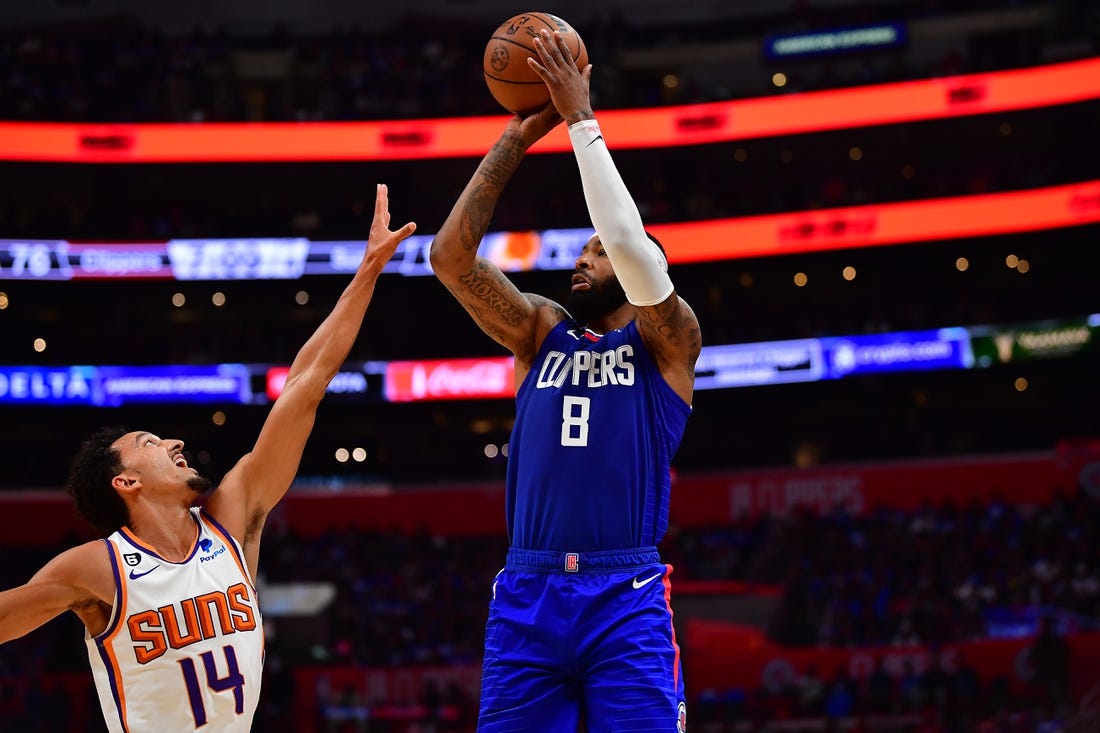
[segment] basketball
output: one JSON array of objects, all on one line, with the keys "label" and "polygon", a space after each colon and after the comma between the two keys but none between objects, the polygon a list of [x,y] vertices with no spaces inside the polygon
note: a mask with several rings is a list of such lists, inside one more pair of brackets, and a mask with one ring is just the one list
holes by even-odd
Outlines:
[{"label": "basketball", "polygon": [[517,15],[505,21],[493,33],[484,51],[483,68],[485,81],[493,98],[507,110],[514,113],[526,113],[542,107],[550,100],[549,88],[527,63],[527,57],[539,58],[532,39],[544,29],[561,33],[579,70],[588,64],[588,55],[583,41],[577,32],[561,18],[548,13],[533,12]]}]

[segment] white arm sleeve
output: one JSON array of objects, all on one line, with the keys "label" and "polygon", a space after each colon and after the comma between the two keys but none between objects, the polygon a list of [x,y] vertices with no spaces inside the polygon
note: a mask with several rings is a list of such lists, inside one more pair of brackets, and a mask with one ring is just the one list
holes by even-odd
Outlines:
[{"label": "white arm sleeve", "polygon": [[660,250],[647,236],[638,209],[613,162],[596,120],[588,119],[570,125],[568,131],[577,160],[588,210],[595,229],[630,303],[637,306],[651,306],[663,302],[673,293],[674,287],[667,273],[667,262]]}]

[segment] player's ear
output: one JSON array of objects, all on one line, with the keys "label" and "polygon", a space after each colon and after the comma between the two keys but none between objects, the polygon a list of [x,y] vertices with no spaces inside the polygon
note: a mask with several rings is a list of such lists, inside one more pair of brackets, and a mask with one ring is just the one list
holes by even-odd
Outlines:
[{"label": "player's ear", "polygon": [[127,470],[113,477],[111,483],[113,488],[123,497],[134,494],[141,486],[141,480]]}]

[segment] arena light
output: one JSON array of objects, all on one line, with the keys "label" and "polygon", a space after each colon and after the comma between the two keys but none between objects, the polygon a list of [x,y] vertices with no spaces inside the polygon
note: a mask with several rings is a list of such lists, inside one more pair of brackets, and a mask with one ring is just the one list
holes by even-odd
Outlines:
[{"label": "arena light", "polygon": [[[601,127],[615,149],[693,145],[866,126],[955,117],[1065,104],[1100,98],[1100,57],[1023,69],[706,104],[629,110],[600,110]],[[481,157],[500,134],[506,116],[359,122],[89,124],[0,122],[0,160],[90,163],[165,163],[384,160]],[[531,148],[536,154],[569,151],[568,137],[561,128]]]},{"label": "arena light", "polygon": [[[696,391],[843,379],[876,373],[984,368],[1042,359],[1071,357],[1095,352],[1100,344],[1100,313],[1076,318],[1017,323],[763,342],[703,346],[696,367]],[[112,407],[133,403],[156,404],[188,403],[262,405],[276,400],[284,387],[289,367],[269,364],[224,364],[204,366],[0,366],[0,404]],[[512,356],[409,361],[373,362],[345,366],[329,386],[328,395],[350,403],[389,401],[396,403],[514,398],[514,361]],[[470,425],[473,433],[485,436],[493,428],[488,422],[476,421]],[[251,393],[252,379],[267,379],[266,395]],[[358,462],[366,461],[366,449],[358,448],[347,455]],[[220,410],[214,423],[228,419]],[[507,455],[506,443],[499,450]]]},{"label": "arena light", "polygon": [[806,32],[768,36],[763,40],[764,57],[772,61],[793,58],[800,58],[903,47],[909,38],[906,24],[895,22],[866,25],[819,29]]},{"label": "arena light", "polygon": [[934,241],[1035,231],[1100,222],[1100,180],[1032,190],[937,199],[687,223],[653,225],[648,227],[664,246],[671,264],[697,262]]},{"label": "arena light", "polygon": [[[655,224],[647,228],[662,241],[671,264],[726,260],[1029,232],[1100,223],[1100,179],[1032,190],[683,223]],[[0,240],[0,280],[169,279],[190,280],[295,279],[304,275],[352,275],[363,256],[365,241],[325,242],[295,239],[180,240],[132,245],[140,252],[127,252],[128,244],[78,243],[56,240]],[[478,253],[507,272],[571,269],[592,229],[561,229],[536,232],[490,232],[484,239]],[[431,276],[428,252],[433,236],[416,234],[403,241],[382,272],[410,276]],[[524,240],[524,257],[515,257],[514,241]],[[961,257],[955,267],[964,271],[970,264]]]}]

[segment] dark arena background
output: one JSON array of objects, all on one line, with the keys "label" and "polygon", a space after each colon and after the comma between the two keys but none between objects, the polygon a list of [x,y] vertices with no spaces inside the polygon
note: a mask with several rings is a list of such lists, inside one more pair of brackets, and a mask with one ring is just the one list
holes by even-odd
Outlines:
[{"label": "dark arena background", "polygon": [[[998,733],[1100,732],[1100,10],[1078,0],[809,0],[549,2],[538,8],[491,0],[164,2],[157,0],[8,0],[0,21],[0,589],[22,584],[53,554],[93,537],[60,489],[78,442],[100,424],[123,424],[186,440],[191,462],[216,481],[251,445],[295,351],[334,304],[364,248],[377,182],[389,184],[392,220],[420,225],[383,274],[356,347],[323,403],[295,485],[267,524],[258,578],[269,644],[256,731],[474,731],[487,596],[506,549],[503,486],[513,408],[511,358],[482,333],[431,273],[426,248],[505,119],[480,77],[485,40],[502,20],[520,11],[556,12],[580,31],[593,62],[593,103],[614,157],[649,227],[667,245],[676,289],[696,310],[704,337],[692,417],[675,461],[670,530],[659,549],[670,564],[691,731]],[[591,231],[574,160],[560,129],[531,152],[501,200],[482,249],[525,290],[564,299],[574,258]],[[0,730],[101,731],[80,623],[70,614],[0,648]]]}]

